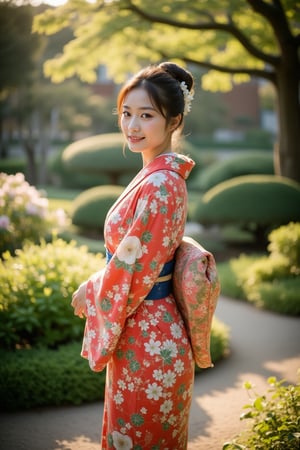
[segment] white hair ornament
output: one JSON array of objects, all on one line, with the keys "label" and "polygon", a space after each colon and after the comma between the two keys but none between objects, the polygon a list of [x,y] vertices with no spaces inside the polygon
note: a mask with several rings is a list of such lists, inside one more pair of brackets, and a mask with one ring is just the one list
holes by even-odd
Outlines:
[{"label": "white hair ornament", "polygon": [[183,93],[184,99],[184,110],[183,114],[186,115],[191,111],[191,103],[194,97],[194,93],[190,91],[189,90],[185,81],[183,81],[180,83],[180,87]]}]

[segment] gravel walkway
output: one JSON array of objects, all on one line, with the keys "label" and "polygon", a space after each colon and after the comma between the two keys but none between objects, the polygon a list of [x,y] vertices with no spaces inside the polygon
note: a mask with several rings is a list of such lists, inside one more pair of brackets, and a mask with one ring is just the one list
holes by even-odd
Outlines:
[{"label": "gravel walkway", "polygon": [[[248,304],[221,297],[218,304],[216,316],[231,328],[231,354],[227,359],[217,364],[215,368],[206,370],[196,377],[190,423],[190,436],[188,450],[221,450],[223,443],[232,438],[248,424],[238,420],[243,406],[249,400],[243,386],[244,381],[250,381],[255,384],[257,392],[264,393],[267,387],[266,379],[270,376],[275,376],[279,379],[285,378],[289,383],[297,383],[297,371],[300,366],[300,318],[287,317],[256,309]],[[0,414],[0,450],[99,450],[99,445],[102,415],[102,402],[76,407],[50,408],[18,413]]]}]

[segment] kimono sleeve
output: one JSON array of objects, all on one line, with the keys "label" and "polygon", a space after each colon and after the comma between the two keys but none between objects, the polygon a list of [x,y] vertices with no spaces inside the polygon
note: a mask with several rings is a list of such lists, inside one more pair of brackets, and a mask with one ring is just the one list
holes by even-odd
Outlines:
[{"label": "kimono sleeve", "polygon": [[82,352],[82,356],[88,358],[91,369],[95,371],[102,371],[115,350],[127,317],[132,315],[145,298],[153,286],[164,264],[173,258],[176,249],[182,239],[186,216],[186,188],[184,180],[180,176],[169,171],[159,171],[146,178],[139,190],[139,194],[135,204],[135,209],[126,231],[105,269],[93,279],[88,280],[86,294],[86,324]]}]

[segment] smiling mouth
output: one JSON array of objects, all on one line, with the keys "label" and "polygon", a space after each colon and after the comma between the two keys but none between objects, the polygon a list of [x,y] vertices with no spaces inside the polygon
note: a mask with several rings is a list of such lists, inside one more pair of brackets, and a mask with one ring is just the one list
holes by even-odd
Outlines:
[{"label": "smiling mouth", "polygon": [[133,143],[139,142],[143,140],[144,139],[143,137],[133,136],[128,136],[128,141],[132,142]]}]

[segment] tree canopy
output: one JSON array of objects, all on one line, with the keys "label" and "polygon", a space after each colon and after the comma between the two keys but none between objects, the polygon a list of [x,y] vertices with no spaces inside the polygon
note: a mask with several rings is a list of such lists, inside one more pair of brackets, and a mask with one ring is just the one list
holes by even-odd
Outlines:
[{"label": "tree canopy", "polygon": [[34,57],[40,45],[40,37],[31,33],[32,21],[32,8],[27,5],[21,6],[17,6],[9,2],[0,2],[0,97],[2,100],[9,90],[13,89],[20,85],[25,83],[31,75],[34,69]]},{"label": "tree canopy", "polygon": [[86,81],[91,82],[95,80],[95,68],[100,64],[105,64],[111,76],[118,82],[123,81],[128,74],[136,71],[143,65],[166,59],[203,67],[207,71],[202,78],[202,86],[207,89],[216,90],[229,90],[234,83],[245,81],[252,77],[262,78],[273,83],[277,94],[278,112],[280,128],[279,144],[275,159],[277,173],[300,181],[300,157],[299,153],[300,129],[300,115],[299,92],[300,68],[299,48],[300,42],[300,8],[294,0],[204,0],[196,2],[192,0],[165,0],[158,2],[151,0],[96,0],[93,4],[82,0],[70,0],[61,7],[47,10],[44,14],[37,16],[34,25],[34,30],[43,33],[52,34],[65,27],[74,29],[74,38],[65,45],[62,53],[46,62],[45,71],[56,83],[76,74]]}]

